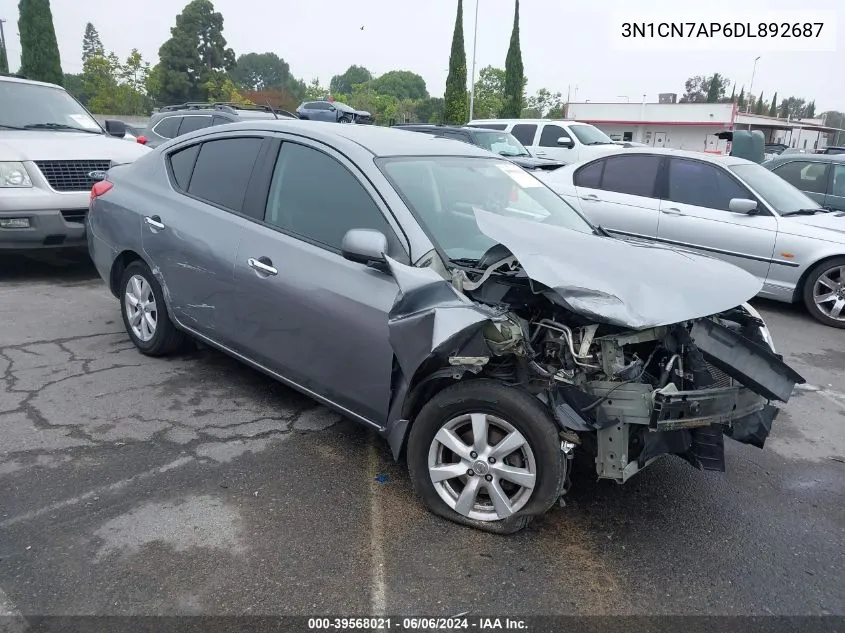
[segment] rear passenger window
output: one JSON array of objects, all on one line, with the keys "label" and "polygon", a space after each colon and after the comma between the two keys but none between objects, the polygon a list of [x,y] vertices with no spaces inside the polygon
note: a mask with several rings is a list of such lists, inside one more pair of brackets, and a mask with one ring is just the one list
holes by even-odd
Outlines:
[{"label": "rear passenger window", "polygon": [[263,142],[262,138],[229,138],[202,143],[187,193],[196,197],[222,207],[238,212],[242,210],[243,203],[254,165]]},{"label": "rear passenger window", "polygon": [[523,145],[528,146],[533,145],[533,140],[538,126],[534,124],[515,124],[511,132]]},{"label": "rear passenger window", "polygon": [[636,156],[620,156],[606,159],[600,187],[603,190],[644,197],[654,197],[654,193],[657,176],[661,160],[660,156],[638,155]]},{"label": "rear passenger window", "polygon": [[171,154],[170,159],[171,170],[177,187],[183,190],[187,189],[200,147],[201,145],[197,144]]},{"label": "rear passenger window", "polygon": [[223,116],[215,115],[212,122],[212,126],[224,125],[232,122],[231,120]]},{"label": "rear passenger window", "polygon": [[179,125],[181,121],[181,117],[174,116],[164,118],[157,123],[153,129],[153,132],[159,136],[168,139],[175,138],[178,134]]},{"label": "rear passenger window", "polygon": [[179,134],[180,136],[194,131],[208,127],[211,125],[211,116],[187,116],[184,117],[179,129]]},{"label": "rear passenger window", "polygon": [[599,189],[604,165],[604,161],[599,160],[583,167],[575,173],[573,181],[576,187],[581,187]]}]

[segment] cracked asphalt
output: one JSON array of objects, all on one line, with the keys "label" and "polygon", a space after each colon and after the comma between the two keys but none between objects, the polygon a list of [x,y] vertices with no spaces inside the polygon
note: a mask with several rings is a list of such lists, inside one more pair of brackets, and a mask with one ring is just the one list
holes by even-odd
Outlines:
[{"label": "cracked asphalt", "polygon": [[845,332],[818,325],[798,308],[757,301],[783,355],[808,381],[780,414],[765,451],[727,441],[727,473],[701,473],[677,459],[662,460],[623,486],[596,481],[580,470],[567,503],[513,538],[488,535],[442,521],[424,512],[412,492],[404,467],[393,463],[385,444],[370,432],[213,350],[201,349],[170,359],[149,359],[136,352],[124,334],[118,306],[83,254],[38,257],[0,256],[0,615],[252,614],[257,615],[396,615],[669,614],[790,615],[845,614]]}]

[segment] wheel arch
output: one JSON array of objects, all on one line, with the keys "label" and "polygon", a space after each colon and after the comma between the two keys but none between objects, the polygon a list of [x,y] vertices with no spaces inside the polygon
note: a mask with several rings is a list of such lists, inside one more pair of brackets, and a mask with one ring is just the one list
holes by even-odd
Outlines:
[{"label": "wheel arch", "polygon": [[835,259],[845,257],[845,251],[825,256],[814,262],[805,269],[798,281],[793,292],[792,303],[798,303],[803,301],[804,286],[811,273],[820,265]]},{"label": "wheel arch", "polygon": [[132,262],[140,260],[149,265],[140,254],[130,249],[123,251],[113,260],[109,276],[109,289],[115,297],[119,297],[119,290],[118,286],[124,271]]}]

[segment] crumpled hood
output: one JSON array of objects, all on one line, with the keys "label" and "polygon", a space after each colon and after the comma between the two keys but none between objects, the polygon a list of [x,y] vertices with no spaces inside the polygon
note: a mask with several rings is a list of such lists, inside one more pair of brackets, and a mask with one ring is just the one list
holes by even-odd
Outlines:
[{"label": "crumpled hood", "polygon": [[118,164],[131,162],[151,151],[150,148],[115,137],[77,132],[36,130],[30,131],[0,131],[0,161],[78,160],[111,160]]},{"label": "crumpled hood", "polygon": [[762,282],[738,267],[709,257],[659,246],[582,233],[561,227],[508,217],[477,209],[474,214],[480,231],[510,250],[530,278],[550,288],[549,298],[575,312],[597,321],[635,329],[641,329],[671,324],[715,314],[738,306],[755,296],[762,289]]},{"label": "crumpled hood", "polygon": [[810,215],[782,216],[779,220],[779,229],[789,234],[837,242],[845,244],[845,213],[838,211]]}]

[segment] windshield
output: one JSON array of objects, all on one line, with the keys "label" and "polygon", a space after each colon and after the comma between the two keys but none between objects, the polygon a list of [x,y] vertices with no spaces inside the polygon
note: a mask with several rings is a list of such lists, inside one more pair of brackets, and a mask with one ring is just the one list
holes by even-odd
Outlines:
[{"label": "windshield", "polygon": [[594,126],[586,124],[574,124],[569,126],[570,130],[583,145],[615,144],[613,140],[603,132]]},{"label": "windshield", "polygon": [[530,156],[530,154],[524,146],[510,133],[499,132],[474,131],[477,145],[483,148],[503,156],[513,157],[522,156]]},{"label": "windshield", "polygon": [[474,214],[477,209],[536,222],[538,232],[543,231],[544,225],[555,225],[586,233],[594,233],[594,228],[568,204],[536,178],[513,163],[496,159],[444,156],[381,158],[377,164],[439,248],[452,260],[477,260],[497,242],[482,233],[477,225]]},{"label": "windshield", "polygon": [[98,133],[103,133],[102,128],[78,102],[64,90],[47,86],[9,81],[0,81],[0,126],[4,129],[30,129],[75,130]]},{"label": "windshield", "polygon": [[729,169],[742,179],[752,188],[780,215],[789,215],[801,210],[816,209],[821,209],[820,205],[776,174],[759,164],[738,164],[729,166]]}]

